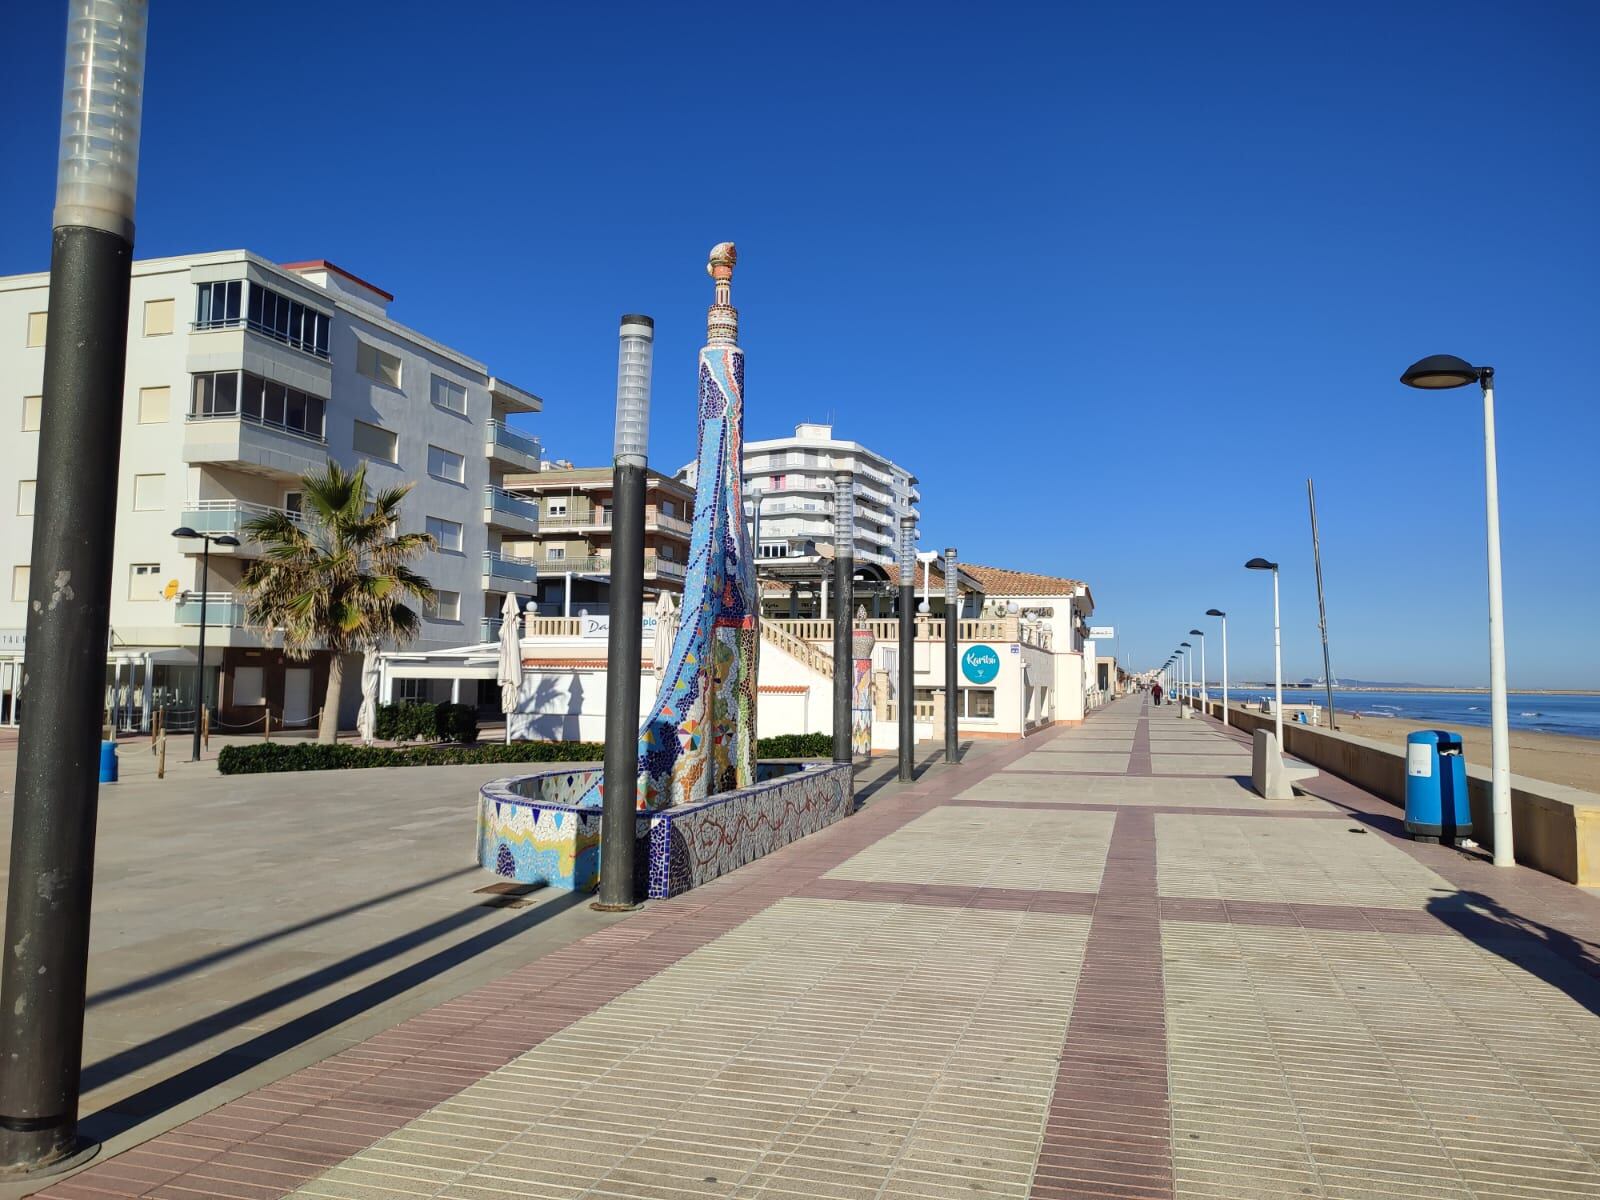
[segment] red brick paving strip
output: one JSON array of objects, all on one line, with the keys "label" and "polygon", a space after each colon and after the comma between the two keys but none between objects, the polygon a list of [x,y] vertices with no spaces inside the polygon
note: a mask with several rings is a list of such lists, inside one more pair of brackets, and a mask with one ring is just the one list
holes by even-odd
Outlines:
[{"label": "red brick paving strip", "polygon": [[35,1194],[41,1200],[276,1200],[364,1149],[775,903],[798,892],[853,855],[1031,751],[1058,732],[1051,730],[877,800],[847,819],[676,899],[651,903],[629,918],[549,954],[316,1064],[241,1097]]},{"label": "red brick paving strip", "polygon": [[1031,1192],[1036,1200],[1170,1200],[1173,1196],[1163,978],[1154,813],[1126,808],[1116,818]]},{"label": "red brick paving strip", "polygon": [[1150,728],[1148,708],[1141,704],[1139,718],[1136,724],[1134,738],[1125,775],[1145,777],[1154,775],[1151,757]]}]

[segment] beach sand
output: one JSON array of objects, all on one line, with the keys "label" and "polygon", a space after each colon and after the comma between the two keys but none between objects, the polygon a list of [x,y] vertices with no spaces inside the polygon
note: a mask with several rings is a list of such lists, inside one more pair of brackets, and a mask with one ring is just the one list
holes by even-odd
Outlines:
[{"label": "beach sand", "polygon": [[[1600,793],[1600,740],[1512,729],[1510,733],[1512,771],[1516,774]],[[1390,718],[1360,717],[1339,713],[1338,730],[1360,737],[1403,745],[1408,733],[1421,729],[1441,728],[1440,724]],[[1451,729],[1462,736],[1468,763],[1488,768],[1491,761],[1489,728],[1463,725]]]}]

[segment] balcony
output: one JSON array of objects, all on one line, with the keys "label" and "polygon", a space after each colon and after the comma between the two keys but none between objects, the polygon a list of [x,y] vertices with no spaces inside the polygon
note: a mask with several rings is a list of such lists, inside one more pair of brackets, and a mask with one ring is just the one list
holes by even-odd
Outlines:
[{"label": "balcony", "polygon": [[280,479],[297,478],[326,465],[326,438],[238,414],[214,416],[190,415],[185,421],[183,455],[185,463],[218,465],[245,472]]},{"label": "balcony", "polygon": [[201,624],[202,600],[204,604],[206,625],[210,628],[238,628],[244,624],[245,606],[242,600],[237,600],[232,592],[215,592],[207,593],[185,592],[180,594],[175,605],[174,620],[177,625],[196,626]]},{"label": "balcony", "polygon": [[501,590],[517,590],[536,583],[539,577],[538,566],[533,560],[501,554],[495,551],[484,551],[482,569],[483,585],[486,589]]},{"label": "balcony", "polygon": [[485,643],[499,641],[504,618],[486,616],[479,619],[479,641]]},{"label": "balcony", "polygon": [[537,505],[493,484],[484,487],[484,521],[489,527],[517,533],[537,533],[539,529],[539,511]]},{"label": "balcony", "polygon": [[538,439],[512,430],[502,421],[490,418],[485,424],[485,455],[489,460],[514,470],[539,472],[542,458],[542,447]]},{"label": "balcony", "polygon": [[[539,564],[545,578],[566,573],[610,576],[611,558],[603,556],[586,556],[544,561]],[[646,554],[644,564],[645,576],[682,582],[686,574],[686,565],[673,560],[663,559],[653,554]]]},{"label": "balcony", "polygon": [[647,578],[653,576],[664,579],[669,579],[681,582],[685,579],[686,571],[686,565],[672,560],[662,559],[654,555],[647,555],[645,561],[645,574]]},{"label": "balcony", "polygon": [[[245,539],[244,526],[251,520],[272,513],[284,514],[297,524],[301,521],[300,514],[286,509],[231,499],[188,501],[182,511],[181,523],[199,533],[214,536],[229,535]],[[252,538],[239,548],[213,547],[212,553],[248,554],[256,551]],[[202,553],[204,544],[197,542],[184,542],[184,553],[197,555]]]}]

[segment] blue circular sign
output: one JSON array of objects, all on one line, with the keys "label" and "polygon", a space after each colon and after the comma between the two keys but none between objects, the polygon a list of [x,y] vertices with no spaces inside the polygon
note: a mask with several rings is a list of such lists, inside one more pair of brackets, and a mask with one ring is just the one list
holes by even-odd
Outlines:
[{"label": "blue circular sign", "polygon": [[961,656],[962,673],[968,681],[974,684],[986,684],[992,682],[997,678],[1000,668],[1000,657],[994,649],[987,645],[979,645],[968,648]]}]

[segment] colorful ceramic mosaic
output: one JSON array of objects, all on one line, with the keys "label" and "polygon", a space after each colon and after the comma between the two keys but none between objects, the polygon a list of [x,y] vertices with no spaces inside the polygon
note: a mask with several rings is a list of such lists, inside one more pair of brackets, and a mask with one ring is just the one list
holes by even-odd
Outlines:
[{"label": "colorful ceramic mosaic", "polygon": [[852,632],[852,755],[857,758],[870,758],[872,751],[873,705],[871,681],[871,657],[877,639],[869,628],[854,628]]},{"label": "colorful ceramic mosaic", "polygon": [[[852,768],[847,764],[810,765],[762,763],[759,774],[777,777],[697,803],[639,815],[636,832],[640,848],[640,892],[652,898],[667,898],[704,883],[849,815],[853,804]],[[479,791],[478,862],[502,878],[575,890],[590,890],[599,882],[600,809],[572,802],[579,787],[598,773],[592,771],[556,772],[492,781]]]},{"label": "colorful ceramic mosaic", "polygon": [[[733,243],[722,243],[712,249],[707,270],[715,282],[715,298],[708,314],[708,341],[699,354],[699,436],[695,509],[681,615],[671,654],[652,710],[645,714],[639,739],[637,805],[646,811],[687,804],[755,783],[755,701],[759,634],[754,563],[743,513],[742,465],[744,357],[737,340],[738,313],[731,303],[731,280],[737,256]],[[582,799],[587,804],[600,805],[601,789],[597,782]]]}]

